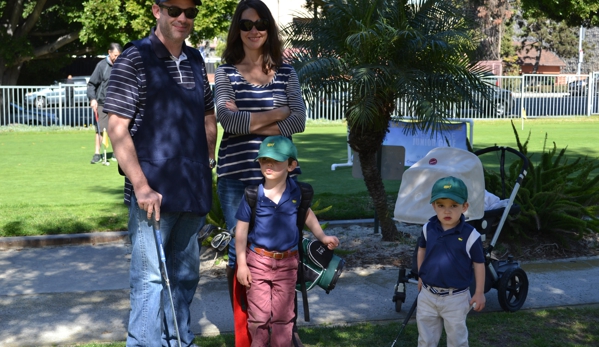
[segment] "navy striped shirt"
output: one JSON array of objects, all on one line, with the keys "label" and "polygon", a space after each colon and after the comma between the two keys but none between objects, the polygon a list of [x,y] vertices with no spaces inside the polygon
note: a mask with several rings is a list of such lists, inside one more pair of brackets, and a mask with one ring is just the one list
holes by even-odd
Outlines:
[{"label": "navy striped shirt", "polygon": [[[277,122],[281,135],[289,137],[293,134],[304,131],[306,119],[305,106],[301,93],[299,82],[296,72],[290,65],[284,64],[278,69],[270,83],[263,85],[255,85],[247,82],[233,65],[229,64],[220,65],[215,74],[217,118],[224,130],[218,153],[217,174],[219,178],[235,179],[251,184],[260,184],[263,178],[259,164],[255,162],[260,144],[266,136],[250,134],[250,112],[262,112],[285,106],[289,107],[291,114],[285,120]],[[225,103],[233,99],[239,111],[233,112],[226,108]],[[301,172],[298,167],[292,174],[293,176]]]},{"label": "navy striped shirt", "polygon": [[[123,51],[113,66],[106,94],[104,113],[112,113],[134,120],[130,128],[132,138],[143,122],[143,114],[146,103],[146,93],[147,89],[145,71],[141,56],[136,46],[132,45]],[[158,58],[164,61],[171,76],[178,84],[190,89],[194,87],[195,83],[190,63],[183,51],[178,58],[173,57],[155,34],[153,28],[150,35],[152,47]],[[204,63],[202,61],[202,70],[204,89],[204,106],[205,112],[214,109],[213,94],[208,80]],[[130,182],[126,177],[125,182],[125,204],[130,205],[130,198],[133,188]]]}]

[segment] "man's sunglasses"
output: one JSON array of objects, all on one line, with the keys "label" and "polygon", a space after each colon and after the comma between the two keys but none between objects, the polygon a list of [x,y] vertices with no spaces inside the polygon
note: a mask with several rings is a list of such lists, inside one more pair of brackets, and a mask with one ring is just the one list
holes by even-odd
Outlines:
[{"label": "man's sunglasses", "polygon": [[182,13],[184,13],[186,18],[191,19],[195,19],[198,14],[199,10],[195,7],[184,9],[174,6],[168,6],[160,4],[158,6],[161,8],[167,9],[167,12],[169,16],[175,18],[179,17]]},{"label": "man's sunglasses", "polygon": [[258,31],[265,31],[268,29],[269,25],[269,21],[265,19],[260,19],[254,22],[250,20],[246,19],[241,19],[239,23],[240,25],[240,30],[245,31],[247,32],[252,30],[253,26],[254,28],[255,26]]}]

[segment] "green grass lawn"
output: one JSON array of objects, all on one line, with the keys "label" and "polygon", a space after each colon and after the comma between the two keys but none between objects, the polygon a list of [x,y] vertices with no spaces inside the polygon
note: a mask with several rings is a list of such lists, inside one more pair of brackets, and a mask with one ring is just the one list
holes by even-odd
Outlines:
[{"label": "green grass lawn", "polygon": [[[564,308],[533,311],[529,310],[512,313],[499,312],[472,314],[468,317],[469,345],[473,347],[589,347],[599,345],[599,309],[596,305],[590,307]],[[305,347],[369,347],[390,346],[397,337],[396,347],[416,346],[418,334],[416,325],[413,321],[406,326],[403,333],[397,338],[401,322],[374,324],[368,323],[339,327],[320,327],[300,328],[300,336]],[[234,337],[231,333],[213,337],[198,337],[194,342],[203,347],[225,347],[234,345]],[[123,347],[124,341],[107,344],[86,344],[79,347]],[[445,336],[442,336],[440,346],[446,346]]]},{"label": "green grass lawn", "polygon": [[[94,134],[92,129],[29,128],[22,127],[0,127],[0,236],[13,236],[88,232],[126,229],[127,211],[122,202],[123,177],[118,174],[116,162],[106,166],[89,163],[93,154]],[[333,171],[330,164],[347,162],[346,125],[339,123],[325,123],[309,122],[304,133],[294,136],[303,173],[300,180],[311,183],[322,206],[333,206],[332,210],[318,217],[325,219],[371,218],[373,213],[369,198],[362,180],[353,178],[349,167],[340,167]],[[546,132],[549,137],[549,143],[556,142],[558,149],[569,147],[566,153],[569,157],[586,156],[599,159],[599,149],[596,145],[596,134],[599,129],[599,117],[581,117],[577,118],[542,119],[526,120],[522,131],[520,120],[516,121],[517,130],[523,141],[531,131],[529,153],[541,152]],[[474,127],[474,148],[479,149],[492,145],[517,146],[509,119],[492,121],[476,121]],[[384,181],[390,203],[394,204],[400,181]]]}]

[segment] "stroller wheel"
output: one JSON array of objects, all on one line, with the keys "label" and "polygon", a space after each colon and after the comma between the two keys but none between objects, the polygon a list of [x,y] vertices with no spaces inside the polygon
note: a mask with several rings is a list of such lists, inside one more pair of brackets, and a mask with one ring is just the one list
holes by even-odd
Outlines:
[{"label": "stroller wheel", "polygon": [[395,300],[395,311],[400,313],[401,309],[403,302],[401,300],[397,300],[396,302]]},{"label": "stroller wheel", "polygon": [[498,300],[501,307],[507,312],[515,312],[523,306],[527,296],[529,283],[527,276],[523,269],[517,267],[505,271],[499,281],[498,292]]}]

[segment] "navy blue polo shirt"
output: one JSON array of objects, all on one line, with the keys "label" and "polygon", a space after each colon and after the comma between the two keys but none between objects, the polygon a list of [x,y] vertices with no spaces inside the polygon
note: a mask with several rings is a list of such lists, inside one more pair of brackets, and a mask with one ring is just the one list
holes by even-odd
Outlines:
[{"label": "navy blue polo shirt", "polygon": [[[297,215],[301,197],[301,190],[293,179],[288,178],[286,181],[286,187],[278,204],[275,203],[264,195],[263,183],[259,185],[258,190],[256,206],[256,213],[253,230],[249,230],[248,235],[248,242],[258,247],[273,251],[277,251],[281,252],[297,247],[299,240],[299,232],[297,228]],[[251,218],[252,211],[246,200],[242,199],[236,215],[237,219],[249,223]]]},{"label": "navy blue polo shirt", "polygon": [[484,263],[485,261],[480,233],[470,225],[466,223],[463,214],[459,224],[454,228],[444,231],[437,216],[433,216],[423,228],[422,236],[419,241],[419,247],[426,248],[425,257],[419,271],[419,276],[426,285],[444,288],[456,288],[461,289],[469,287],[473,279],[473,263]]}]

